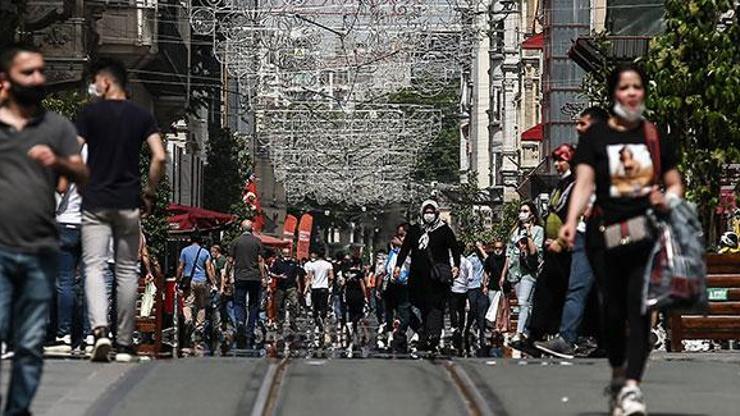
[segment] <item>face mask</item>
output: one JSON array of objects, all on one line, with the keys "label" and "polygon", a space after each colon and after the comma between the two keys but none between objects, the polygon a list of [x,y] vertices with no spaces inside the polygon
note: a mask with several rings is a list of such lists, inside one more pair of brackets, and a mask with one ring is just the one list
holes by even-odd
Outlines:
[{"label": "face mask", "polygon": [[634,110],[629,109],[618,102],[615,102],[613,109],[614,113],[619,117],[628,122],[636,122],[642,120],[642,115],[644,111],[644,104],[640,104],[638,108]]},{"label": "face mask", "polygon": [[11,82],[10,92],[18,104],[28,107],[40,105],[47,93],[44,85],[23,86],[12,81]]},{"label": "face mask", "polygon": [[503,250],[494,250],[494,252],[493,252],[495,256],[499,257],[503,255]]},{"label": "face mask", "polygon": [[88,94],[93,97],[98,97],[96,98],[102,97],[103,93],[98,90],[97,86],[93,83],[88,86]]},{"label": "face mask", "polygon": [[519,220],[523,222],[527,222],[530,218],[530,213],[520,213],[519,216]]},{"label": "face mask", "polygon": [[423,219],[425,223],[430,224],[436,219],[436,215],[433,213],[426,213],[423,215]]}]

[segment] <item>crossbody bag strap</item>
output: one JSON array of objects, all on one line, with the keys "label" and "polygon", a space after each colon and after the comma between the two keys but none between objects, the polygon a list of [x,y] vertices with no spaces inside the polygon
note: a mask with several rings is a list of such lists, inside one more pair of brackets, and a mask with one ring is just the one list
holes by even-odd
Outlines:
[{"label": "crossbody bag strap", "polygon": [[644,132],[646,144],[650,152],[653,165],[654,175],[654,181],[656,184],[660,182],[662,175],[661,157],[660,140],[658,131],[656,127],[652,122],[645,120],[644,123]]},{"label": "crossbody bag strap", "polygon": [[197,262],[199,258],[200,252],[204,249],[201,247],[199,247],[199,249],[196,255],[193,266],[192,267],[190,276],[191,280],[194,278],[194,274],[197,267]]}]

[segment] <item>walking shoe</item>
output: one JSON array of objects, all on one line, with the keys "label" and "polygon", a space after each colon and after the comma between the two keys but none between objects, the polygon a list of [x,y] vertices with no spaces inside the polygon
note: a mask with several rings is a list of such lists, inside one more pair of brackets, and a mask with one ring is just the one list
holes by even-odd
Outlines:
[{"label": "walking shoe", "polygon": [[646,416],[647,414],[646,407],[643,394],[638,386],[624,386],[621,390],[617,398],[617,404],[613,413],[616,416]]},{"label": "walking shoe", "polygon": [[72,349],[71,342],[71,335],[65,335],[62,337],[56,337],[55,342],[50,345],[44,347],[44,351],[48,353],[70,353]]},{"label": "walking shoe", "polygon": [[91,353],[91,358],[90,358],[92,362],[110,362],[109,354],[112,348],[112,344],[109,338],[105,334],[105,328],[99,328],[94,331],[95,342],[93,349]]},{"label": "walking shoe", "polygon": [[83,342],[84,342],[84,352],[87,354],[91,354],[93,350],[95,342],[95,338],[92,334],[87,336],[86,336]]},{"label": "walking shoe", "polygon": [[139,358],[134,347],[132,346],[122,346],[118,345],[116,349],[117,351],[115,357],[115,361],[121,363],[127,363],[138,362]]},{"label": "walking shoe", "polygon": [[573,345],[566,341],[560,335],[548,341],[538,341],[534,342],[534,346],[539,350],[547,354],[557,357],[570,360],[574,358],[574,353],[575,351]]},{"label": "walking shoe", "polygon": [[604,395],[608,397],[609,415],[614,415],[615,409],[617,405],[617,398],[619,394],[625,383],[625,379],[622,377],[620,378],[613,378],[608,386],[605,387],[604,391]]}]

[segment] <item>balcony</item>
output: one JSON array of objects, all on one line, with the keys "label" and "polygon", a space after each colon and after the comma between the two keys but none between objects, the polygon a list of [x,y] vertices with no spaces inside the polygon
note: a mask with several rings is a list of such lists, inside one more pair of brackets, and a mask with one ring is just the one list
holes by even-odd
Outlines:
[{"label": "balcony", "polygon": [[109,2],[100,17],[95,24],[96,31],[98,35],[98,44],[101,55],[114,56],[120,59],[130,68],[141,67],[151,56],[157,52],[157,33],[158,29],[157,16],[157,0],[120,0]]}]

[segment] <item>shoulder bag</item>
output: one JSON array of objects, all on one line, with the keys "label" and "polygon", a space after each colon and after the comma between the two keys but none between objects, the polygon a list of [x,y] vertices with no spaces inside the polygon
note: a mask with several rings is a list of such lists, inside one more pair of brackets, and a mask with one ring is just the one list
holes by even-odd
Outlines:
[{"label": "shoulder bag", "polygon": [[203,249],[204,248],[200,247],[197,253],[189,276],[183,276],[178,285],[179,289],[182,291],[186,291],[190,289],[193,276],[196,270],[198,260],[200,254]]}]

